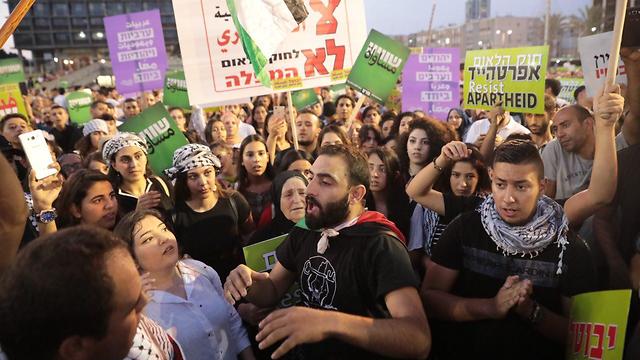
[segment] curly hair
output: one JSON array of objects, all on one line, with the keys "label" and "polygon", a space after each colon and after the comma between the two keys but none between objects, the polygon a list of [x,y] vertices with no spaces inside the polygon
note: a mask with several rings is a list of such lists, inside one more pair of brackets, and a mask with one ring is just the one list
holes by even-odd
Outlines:
[{"label": "curly hair", "polygon": [[407,144],[410,134],[415,130],[420,129],[425,131],[429,142],[429,151],[426,162],[427,164],[440,154],[442,147],[447,143],[453,140],[451,133],[441,122],[428,118],[422,118],[418,119],[415,119],[410,122],[408,131],[400,136],[398,146],[398,154],[400,161],[400,165],[402,173],[406,180],[408,180],[410,163],[407,151]]}]

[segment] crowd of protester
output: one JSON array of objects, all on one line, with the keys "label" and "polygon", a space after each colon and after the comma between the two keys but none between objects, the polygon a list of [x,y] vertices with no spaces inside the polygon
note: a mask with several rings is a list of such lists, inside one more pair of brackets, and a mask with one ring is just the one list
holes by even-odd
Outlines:
[{"label": "crowd of protester", "polygon": [[[640,192],[635,184],[640,175],[640,52],[622,49],[629,84],[604,88],[592,99],[579,87],[571,104],[559,98],[559,81],[547,78],[543,114],[510,113],[497,104],[489,111],[453,108],[443,120],[422,111],[396,113],[370,100],[355,114],[357,94],[349,88],[335,95],[329,88],[318,89],[318,103],[290,114],[274,112],[274,105],[288,106],[284,94],[258,96],[250,103],[211,108],[166,109],[190,143],[176,150],[170,167],[159,174],[150,170],[148,141],[138,135],[119,131],[117,127],[163,99],[161,92],[144,93],[137,98],[122,98],[115,89],[100,87],[92,90],[91,120],[81,127],[70,121],[62,89],[30,89],[26,98],[28,116],[8,113],[0,121],[0,291],[0,358],[11,359],[290,359],[399,358],[460,359],[560,359],[566,352],[571,297],[585,292],[640,287]],[[39,180],[30,168],[18,136],[35,129],[44,132],[57,174]],[[287,234],[269,274],[246,267],[243,247]],[[626,357],[638,356],[638,318],[629,318]]]}]

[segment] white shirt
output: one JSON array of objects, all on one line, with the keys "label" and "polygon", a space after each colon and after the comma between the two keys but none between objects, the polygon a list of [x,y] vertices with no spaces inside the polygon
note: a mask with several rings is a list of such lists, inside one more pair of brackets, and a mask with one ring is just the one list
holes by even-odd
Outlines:
[{"label": "white shirt", "polygon": [[66,110],[67,106],[67,100],[65,96],[66,95],[59,95],[55,96],[53,100],[54,103],[65,108]]},{"label": "white shirt", "polygon": [[247,333],[235,308],[224,299],[222,286],[218,274],[210,267],[201,262],[191,259],[186,259],[178,262],[178,268],[182,275],[187,296],[187,300],[164,291],[153,290],[151,299],[144,310],[144,314],[154,320],[168,332],[181,346],[185,355],[185,359],[206,359],[235,360],[240,352],[250,346]]},{"label": "white shirt", "polygon": [[239,136],[241,139],[241,141],[248,136],[255,134],[256,134],[256,132],[255,128],[251,125],[244,122],[240,122],[239,125]]},{"label": "white shirt", "polygon": [[[490,125],[490,119],[482,119],[473,122],[467,131],[464,141],[466,143],[474,143],[478,139],[481,134],[485,134],[488,132]],[[501,137],[504,141],[510,134],[519,133],[530,134],[530,130],[513,120],[513,117],[509,116],[509,121],[507,125],[498,130],[497,135]]]}]

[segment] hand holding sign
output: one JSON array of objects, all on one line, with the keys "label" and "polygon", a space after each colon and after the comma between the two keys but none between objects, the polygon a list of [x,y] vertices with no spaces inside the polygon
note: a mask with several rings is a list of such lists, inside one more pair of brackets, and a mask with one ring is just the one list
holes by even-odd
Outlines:
[{"label": "hand holding sign", "polygon": [[596,125],[610,126],[614,126],[617,121],[620,117],[623,111],[624,105],[624,99],[620,94],[620,85],[607,86],[605,90],[600,91],[594,100],[594,110],[596,121]]}]

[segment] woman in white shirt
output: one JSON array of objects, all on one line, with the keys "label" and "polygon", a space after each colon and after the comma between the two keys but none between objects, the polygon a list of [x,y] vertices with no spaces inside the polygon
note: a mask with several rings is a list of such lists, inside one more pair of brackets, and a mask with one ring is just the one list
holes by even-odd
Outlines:
[{"label": "woman in white shirt", "polygon": [[127,242],[141,272],[148,273],[147,277],[150,299],[144,310],[144,314],[155,321],[180,343],[186,359],[254,359],[246,331],[236,310],[224,300],[221,280],[215,270],[201,262],[191,259],[180,260],[177,242],[173,233],[167,229],[160,214],[154,210],[139,210],[131,213],[121,220],[114,232]]}]

